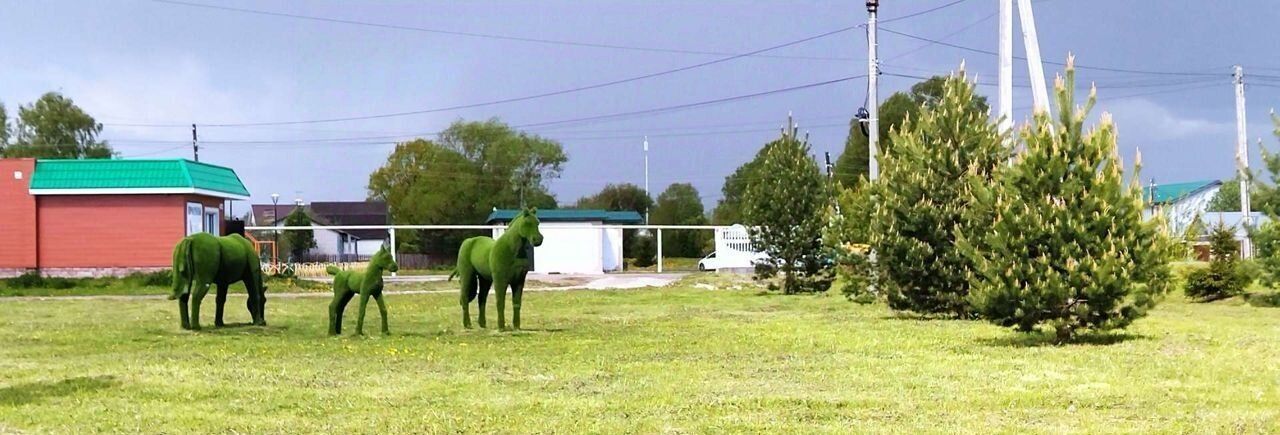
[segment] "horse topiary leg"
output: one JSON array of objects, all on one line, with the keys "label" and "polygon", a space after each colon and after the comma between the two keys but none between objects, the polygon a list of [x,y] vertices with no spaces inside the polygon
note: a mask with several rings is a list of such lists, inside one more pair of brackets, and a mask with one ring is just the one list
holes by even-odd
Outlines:
[{"label": "horse topiary leg", "polygon": [[388,314],[383,298],[382,291],[377,291],[373,296],[378,306],[382,322],[381,329],[383,335],[389,335]]},{"label": "horse topiary leg", "polygon": [[188,303],[190,296],[189,292],[181,294],[178,298],[178,302],[180,314],[181,329],[191,329],[188,307]]},{"label": "horse topiary leg", "polygon": [[193,287],[191,298],[191,313],[190,324],[192,330],[200,330],[201,328],[199,323],[200,317],[200,310],[203,298],[207,295],[210,284],[202,282],[198,282]]},{"label": "horse topiary leg", "polygon": [[336,292],[333,300],[330,305],[330,335],[340,335],[345,308],[354,295],[354,293],[349,291]]},{"label": "horse topiary leg", "polygon": [[511,287],[513,306],[513,312],[512,323],[513,329],[518,330],[520,329],[520,314],[522,297],[524,285],[524,276],[522,275],[512,282]]},{"label": "horse topiary leg", "polygon": [[[474,272],[464,270],[458,274],[461,286],[460,295],[460,304],[462,309],[463,325],[466,330],[472,328],[469,310],[469,302],[476,297],[475,288],[475,279]],[[480,315],[480,323],[483,328],[483,302],[481,302]]]},{"label": "horse topiary leg", "polygon": [[360,294],[360,302],[357,325],[356,335],[363,335],[363,327],[368,301],[370,295],[368,291],[362,291]]},{"label": "horse topiary leg", "polygon": [[503,279],[495,279],[494,284],[497,300],[498,331],[506,330],[505,313],[505,302],[508,283]]},{"label": "horse topiary leg", "polygon": [[215,301],[216,305],[215,312],[215,327],[221,327],[225,326],[224,319],[224,309],[229,286],[225,284],[217,284],[216,296]]},{"label": "horse topiary leg", "polygon": [[492,281],[487,279],[483,276],[477,275],[478,285],[478,294],[479,326],[482,328],[487,328],[485,313],[487,309],[487,299],[492,285]]}]

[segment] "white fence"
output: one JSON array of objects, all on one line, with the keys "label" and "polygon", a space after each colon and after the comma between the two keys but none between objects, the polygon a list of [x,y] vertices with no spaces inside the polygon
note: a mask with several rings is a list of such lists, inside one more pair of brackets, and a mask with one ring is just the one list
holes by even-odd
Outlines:
[{"label": "white fence", "polygon": [[[392,257],[397,258],[395,230],[438,230],[445,231],[468,230],[488,230],[492,232],[506,229],[505,225],[345,225],[323,226],[313,225],[309,226],[252,226],[244,227],[246,231],[276,232],[285,231],[312,230],[388,230]],[[742,226],[686,225],[584,225],[565,225],[555,227],[559,229],[600,231],[613,229],[628,230],[648,230],[656,232],[657,252],[657,272],[663,272],[662,238],[662,230],[693,230],[714,231],[718,233],[740,230]]]}]

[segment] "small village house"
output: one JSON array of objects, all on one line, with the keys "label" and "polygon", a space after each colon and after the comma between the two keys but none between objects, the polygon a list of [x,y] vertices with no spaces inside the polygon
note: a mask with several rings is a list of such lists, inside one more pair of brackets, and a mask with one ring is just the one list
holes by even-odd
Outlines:
[{"label": "small village house", "polygon": [[[312,231],[317,246],[308,251],[306,261],[357,261],[372,255],[389,240],[389,232],[385,229],[321,229]],[[387,204],[382,201],[337,201],[325,202],[317,201],[301,206],[314,226],[389,225],[389,216]],[[252,209],[252,226],[283,226],[287,216],[296,209],[298,205],[253,204]],[[282,259],[288,256],[280,251]]]},{"label": "small village house", "polygon": [[227,200],[247,200],[250,194],[234,171],[230,168],[182,159],[105,159],[83,160],[0,159],[0,276],[13,276],[34,270],[48,276],[86,276],[121,275],[133,272],[158,270],[171,267],[173,247],[184,236],[198,232],[222,234],[228,214],[224,204]]},{"label": "small village house", "polygon": [[[636,225],[644,223],[642,217],[635,211],[573,210],[553,210],[538,210],[539,228],[544,238],[543,244],[535,249],[532,273],[547,274],[595,274],[622,270],[624,263],[623,230],[615,228],[585,229],[581,228],[608,225]],[[500,210],[492,211],[486,222],[491,225],[508,225],[520,210]],[[503,234],[504,229],[495,229],[492,235],[495,239]]]}]

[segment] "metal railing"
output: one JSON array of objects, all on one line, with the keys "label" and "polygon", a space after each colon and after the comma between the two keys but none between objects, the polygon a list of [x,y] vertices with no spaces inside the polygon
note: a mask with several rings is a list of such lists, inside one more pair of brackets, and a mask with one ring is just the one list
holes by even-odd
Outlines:
[{"label": "metal railing", "polygon": [[[507,229],[506,225],[338,225],[324,226],[310,225],[308,226],[246,226],[244,231],[265,231],[270,232],[312,230],[385,230],[389,232],[390,251],[393,260],[397,259],[395,230],[490,230]],[[705,230],[714,231],[718,229],[728,229],[732,226],[706,225],[609,225],[556,225],[556,229],[606,230],[613,229],[655,230],[656,234],[657,261],[656,268],[658,273],[663,273],[662,230]]]}]

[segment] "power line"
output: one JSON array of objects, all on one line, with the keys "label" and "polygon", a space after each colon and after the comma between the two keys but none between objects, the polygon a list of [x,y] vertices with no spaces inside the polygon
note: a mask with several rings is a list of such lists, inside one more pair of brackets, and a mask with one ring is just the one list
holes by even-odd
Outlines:
[{"label": "power line", "polygon": [[[524,129],[534,127],[570,124],[656,114],[708,106],[790,92],[829,85],[866,77],[866,75],[855,75],[817,82],[746,94],[701,101],[641,110],[533,123],[509,126],[514,129]],[[437,136],[443,133],[438,131],[418,134],[316,139],[288,140],[226,141],[201,141],[205,144],[226,143],[251,144],[325,143],[323,142],[336,143],[366,141],[379,144],[388,142],[376,142],[380,140],[389,140],[408,137]],[[174,143],[174,141],[146,140],[136,140],[133,142],[148,143]]]},{"label": "power line", "polygon": [[962,3],[969,0],[956,0],[933,8],[924,10],[898,17],[891,18],[883,20],[879,20],[880,24],[903,20],[930,13]]},{"label": "power line", "polygon": [[[1140,74],[1163,75],[1192,76],[1219,77],[1224,77],[1228,74],[1222,73],[1182,72],[1141,70],[1094,66],[1082,65],[1077,63],[1073,66],[1078,69]],[[909,38],[967,51],[996,56],[1000,55],[994,51],[968,47],[897,31],[881,27],[880,30],[893,34]],[[1065,63],[1049,61],[1042,61],[1042,63],[1059,66],[1065,66]],[[1015,59],[1026,60],[1026,58],[1021,56],[1014,56]]]},{"label": "power line", "polygon": [[[665,53],[724,56],[740,54],[729,52],[666,48],[550,39],[460,31],[381,23],[270,11],[172,0],[150,0],[158,3],[266,16],[387,29],[447,35],[554,45]],[[857,59],[840,57],[785,55],[741,54],[741,55],[766,58],[814,60],[852,61]]]},{"label": "power line", "polygon": [[[622,84],[685,71],[725,62],[756,54],[803,43],[851,30],[859,27],[855,25],[838,29],[745,53],[658,72],[596,84],[525,96],[484,102],[402,112],[357,116],[307,120],[237,123],[199,123],[203,127],[223,127],[270,126],[326,123],[398,117],[465,109],[516,102],[561,95]],[[123,124],[110,124],[110,125],[128,127],[171,127],[179,124]]]},{"label": "power line", "polygon": [[[998,13],[992,13],[980,19],[938,38],[939,41],[944,40],[964,32],[996,16]],[[937,44],[937,42],[930,41],[914,48],[897,54],[891,57],[884,59],[882,62],[892,61],[915,53]]]}]

